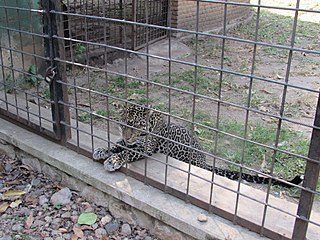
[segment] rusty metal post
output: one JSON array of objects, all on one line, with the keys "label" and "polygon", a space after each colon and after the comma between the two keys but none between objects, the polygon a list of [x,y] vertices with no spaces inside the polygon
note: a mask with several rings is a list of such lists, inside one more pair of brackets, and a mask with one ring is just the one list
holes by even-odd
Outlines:
[{"label": "rusty metal post", "polygon": [[[313,130],[308,156],[311,160],[312,159],[317,161],[308,161],[306,164],[305,174],[305,178],[302,186],[315,192],[319,176],[320,168],[320,130],[314,128]],[[307,238],[306,237],[308,226],[308,221],[310,217],[311,212],[314,198],[314,193],[306,190],[302,190],[301,192],[299,204],[297,214],[300,218],[296,218],[292,239],[302,240]],[[314,123],[314,127],[320,127],[320,94],[319,94]]]},{"label": "rusty metal post", "polygon": [[66,85],[62,84],[62,82],[66,82],[66,68],[65,64],[57,59],[64,59],[64,40],[57,39],[57,36],[64,36],[63,15],[57,14],[50,12],[53,11],[62,12],[61,0],[41,0],[41,4],[42,8],[45,12],[43,16],[43,31],[48,37],[44,39],[44,43],[46,54],[50,60],[49,59],[48,67],[55,70],[55,74],[49,83],[50,85],[52,116],[54,122],[54,130],[56,134],[57,139],[64,143],[70,138],[71,134],[70,128],[66,128],[66,125],[69,125],[70,121],[70,117],[68,108],[61,102],[68,102]]}]

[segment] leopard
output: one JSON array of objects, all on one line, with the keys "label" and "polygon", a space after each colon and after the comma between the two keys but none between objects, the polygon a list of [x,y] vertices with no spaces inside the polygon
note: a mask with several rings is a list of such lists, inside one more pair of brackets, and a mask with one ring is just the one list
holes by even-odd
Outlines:
[{"label": "leopard", "polygon": [[118,105],[120,116],[120,122],[119,126],[121,131],[122,139],[116,142],[114,146],[109,149],[104,147],[94,149],[92,156],[95,161],[103,160],[105,170],[109,172],[113,172],[119,169],[127,163],[140,160],[159,152],[181,161],[209,171],[232,180],[245,180],[243,181],[259,184],[267,184],[271,181],[271,184],[289,188],[299,184],[303,181],[303,175],[296,175],[293,179],[286,182],[272,178],[255,175],[243,172],[229,170],[210,165],[206,160],[206,155],[201,145],[198,140],[190,130],[183,126],[167,121],[162,113],[153,109],[149,106],[144,106],[131,104],[126,106]]}]

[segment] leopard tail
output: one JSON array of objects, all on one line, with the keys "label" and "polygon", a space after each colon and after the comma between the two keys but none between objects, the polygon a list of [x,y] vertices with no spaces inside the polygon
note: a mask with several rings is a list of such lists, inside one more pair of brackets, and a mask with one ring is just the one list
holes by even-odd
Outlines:
[{"label": "leopard tail", "polygon": [[[210,171],[214,171],[214,173],[220,176],[222,176],[232,180],[239,180],[240,176],[240,172],[223,169],[215,167],[209,165],[205,168]],[[283,186],[281,187],[291,188],[299,184],[303,181],[304,177],[303,175],[297,175],[291,180],[286,182],[288,182],[288,183],[280,181],[276,179],[271,179],[271,183],[274,185]],[[245,173],[241,173],[241,179],[246,181],[249,182],[259,184],[268,184],[271,178],[267,177],[262,177]],[[290,183],[292,184],[287,184]],[[295,185],[290,185],[293,184]]]}]

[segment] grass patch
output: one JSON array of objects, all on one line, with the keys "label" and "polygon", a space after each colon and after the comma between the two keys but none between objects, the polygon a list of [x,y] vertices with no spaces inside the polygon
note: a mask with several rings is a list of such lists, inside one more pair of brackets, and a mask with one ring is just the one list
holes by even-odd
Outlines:
[{"label": "grass patch", "polygon": [[[205,127],[197,127],[195,131],[199,138],[202,145],[207,152],[214,152],[216,137],[217,139],[217,145],[216,154],[221,157],[237,163],[241,163],[243,157],[243,164],[256,169],[270,170],[273,160],[274,162],[274,172],[277,176],[285,179],[289,179],[296,175],[304,175],[305,161],[301,158],[260,146],[256,144],[247,142],[225,134],[228,133],[240,137],[244,137],[244,126],[242,123],[235,121],[219,121],[219,130],[223,132],[218,133]],[[307,156],[309,148],[310,141],[304,137],[301,133],[285,127],[282,127],[279,139],[278,149],[287,151],[298,155]],[[247,139],[268,146],[273,146],[276,138],[276,127],[274,126],[258,124],[249,124],[247,135]],[[202,124],[210,125],[214,128],[213,123],[208,124],[207,119],[211,119],[201,113],[198,118]],[[231,170],[239,170],[238,168],[231,164],[227,167]],[[320,189],[320,181],[318,184],[318,192]]]},{"label": "grass patch", "polygon": [[[257,41],[265,42],[270,44],[283,45],[290,46],[292,34],[293,26],[293,16],[286,16],[274,13],[270,10],[261,10],[259,18],[259,26],[258,35]],[[303,21],[299,20],[297,26],[295,41],[295,47],[302,47],[308,49],[319,49],[319,43],[317,40],[319,29],[319,24],[311,22]],[[240,28],[235,31],[231,35],[245,39],[255,40],[255,30],[257,14],[255,17],[247,24],[243,24]],[[260,47],[262,51],[269,55],[283,55],[288,53],[288,51],[282,49],[271,47]]]}]

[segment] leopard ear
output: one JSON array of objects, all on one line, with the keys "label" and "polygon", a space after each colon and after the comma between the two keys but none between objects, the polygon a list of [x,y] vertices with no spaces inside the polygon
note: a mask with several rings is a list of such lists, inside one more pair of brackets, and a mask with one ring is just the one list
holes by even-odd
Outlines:
[{"label": "leopard ear", "polygon": [[115,102],[112,103],[112,104],[115,108],[120,114],[124,114],[126,110],[125,106],[119,102],[117,101]]},{"label": "leopard ear", "polygon": [[150,104],[146,105],[143,105],[144,109],[144,110],[149,116],[153,114],[152,113],[155,111],[152,109],[152,105]]},{"label": "leopard ear", "polygon": [[119,103],[121,102],[116,101],[111,103],[115,108],[120,110],[124,108],[123,104]]}]

